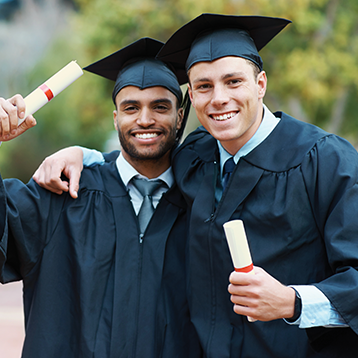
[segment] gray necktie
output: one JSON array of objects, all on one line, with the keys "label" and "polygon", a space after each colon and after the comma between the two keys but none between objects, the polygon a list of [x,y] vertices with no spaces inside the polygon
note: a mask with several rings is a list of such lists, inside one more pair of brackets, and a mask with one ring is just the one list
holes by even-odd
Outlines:
[{"label": "gray necktie", "polygon": [[143,200],[138,214],[138,218],[141,234],[144,234],[147,226],[155,210],[153,206],[152,199],[152,194],[161,187],[164,183],[161,179],[149,181],[139,178],[132,178],[133,185],[136,187],[143,197]]}]

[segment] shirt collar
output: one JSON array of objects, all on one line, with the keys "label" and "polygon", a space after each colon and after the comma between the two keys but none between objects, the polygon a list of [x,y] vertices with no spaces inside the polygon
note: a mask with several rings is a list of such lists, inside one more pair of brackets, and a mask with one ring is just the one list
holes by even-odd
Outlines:
[{"label": "shirt collar", "polygon": [[[240,158],[248,154],[266,139],[280,121],[280,118],[274,116],[272,112],[269,110],[265,104],[263,104],[264,112],[263,119],[259,127],[251,139],[241,148],[239,150],[234,156],[234,161],[236,165]],[[219,141],[217,141],[219,149],[220,157],[221,172],[222,174],[224,164],[226,160],[233,156],[227,152],[223,147]]]},{"label": "shirt collar", "polygon": [[160,179],[164,181],[168,186],[170,188],[174,183],[174,178],[171,166],[163,173],[159,176],[157,178],[149,179],[137,172],[126,160],[123,156],[121,152],[116,161],[116,165],[120,176],[122,180],[126,187],[128,187],[128,184],[133,177],[137,176],[141,178],[144,178],[148,180]]}]

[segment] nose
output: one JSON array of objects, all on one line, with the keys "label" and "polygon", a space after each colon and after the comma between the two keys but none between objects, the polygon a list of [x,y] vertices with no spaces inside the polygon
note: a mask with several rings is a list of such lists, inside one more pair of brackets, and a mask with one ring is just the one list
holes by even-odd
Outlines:
[{"label": "nose", "polygon": [[155,123],[155,119],[154,119],[150,110],[151,109],[146,108],[142,108],[142,109],[139,114],[137,120],[137,124],[140,126],[144,127],[148,127],[154,124]]},{"label": "nose", "polygon": [[216,107],[220,107],[220,106],[224,105],[229,102],[229,97],[227,91],[224,86],[220,85],[218,85],[213,88],[212,95],[211,104]]}]

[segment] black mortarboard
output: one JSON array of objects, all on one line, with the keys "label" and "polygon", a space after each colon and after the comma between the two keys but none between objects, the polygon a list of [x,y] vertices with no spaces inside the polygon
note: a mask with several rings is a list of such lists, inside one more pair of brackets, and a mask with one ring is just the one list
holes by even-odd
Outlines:
[{"label": "black mortarboard", "polygon": [[187,76],[184,68],[175,69],[155,57],[163,46],[163,42],[147,37],[141,39],[106,57],[84,68],[85,70],[116,82],[112,94],[113,103],[120,90],[127,86],[134,86],[143,89],[151,87],[160,86],[166,88],[177,97],[179,105],[183,106],[185,110],[181,128],[176,135],[179,140],[183,133],[189,113],[190,105],[189,97],[185,96],[184,103],[180,85],[187,83]]},{"label": "black mortarboard", "polygon": [[263,64],[258,52],[291,21],[286,19],[260,16],[242,16],[211,14],[202,14],[176,31],[166,43],[159,52],[157,58],[165,62],[170,63],[176,68],[189,70],[192,65],[198,62],[210,62],[223,57],[230,56],[235,56],[244,58],[252,61],[262,70]]},{"label": "black mortarboard", "polygon": [[84,68],[84,70],[91,72],[116,82],[114,88],[112,95],[113,102],[115,103],[115,97],[121,89],[127,86],[135,86],[144,89],[149,87],[160,86],[165,87],[177,97],[180,105],[182,101],[182,92],[179,85],[186,83],[187,79],[185,72],[182,70],[175,71],[171,69],[163,62],[155,58],[163,43],[157,40],[150,38],[143,38],[90,65]]}]

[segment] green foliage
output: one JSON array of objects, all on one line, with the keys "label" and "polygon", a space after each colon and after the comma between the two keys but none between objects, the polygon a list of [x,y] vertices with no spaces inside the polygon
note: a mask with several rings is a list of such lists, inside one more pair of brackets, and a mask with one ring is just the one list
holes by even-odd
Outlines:
[{"label": "green foliage", "polygon": [[[348,121],[356,121],[355,117],[348,116],[348,98],[357,91],[358,77],[358,41],[356,19],[358,12],[358,3],[354,0],[347,0],[343,2],[336,0],[212,0],[179,0],[175,1],[149,0],[134,0],[125,4],[114,0],[104,0],[98,1],[78,0],[81,11],[80,21],[89,61],[93,61],[143,36],[150,36],[165,41],[179,26],[204,12],[212,12],[230,14],[276,16],[291,19],[293,22],[261,52],[269,80],[269,84],[266,102],[273,110],[282,109],[301,119],[318,124],[328,129],[334,129],[339,135],[344,133],[343,125]],[[84,31],[88,24],[92,25],[88,31]]]},{"label": "green foliage", "polygon": [[[293,22],[261,52],[268,77],[268,89],[265,102],[273,111],[283,110],[296,117],[319,125],[347,137],[353,144],[357,143],[358,120],[355,115],[357,111],[358,73],[358,27],[356,23],[358,4],[356,0],[186,0],[133,0],[129,1],[107,0],[77,0],[78,12],[72,16],[68,31],[55,41],[36,68],[30,72],[28,90],[30,91],[71,60],[76,59],[82,67],[97,60],[142,37],[147,36],[166,41],[174,31],[186,22],[204,12],[249,15],[263,15],[289,18]],[[75,144],[81,144],[102,150],[109,131],[113,129],[112,112],[114,108],[111,98],[113,84],[92,74],[87,73],[37,113],[38,126],[13,142],[4,144],[0,152],[0,164],[3,172],[26,179],[44,157],[60,147]],[[195,116],[191,116],[191,128],[196,126]],[[31,163],[32,171],[28,169]]]}]

